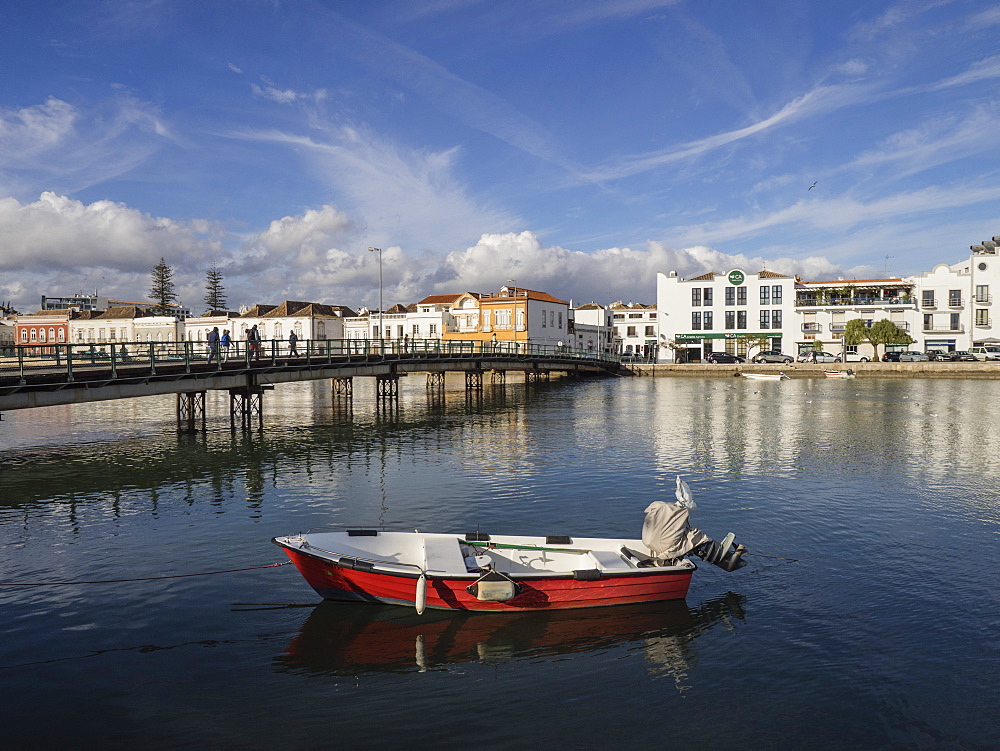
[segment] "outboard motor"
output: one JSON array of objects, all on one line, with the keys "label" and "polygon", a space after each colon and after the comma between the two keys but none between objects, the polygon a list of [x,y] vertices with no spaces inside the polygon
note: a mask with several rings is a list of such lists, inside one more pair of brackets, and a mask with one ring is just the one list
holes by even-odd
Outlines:
[{"label": "outboard motor", "polygon": [[749,563],[741,557],[746,553],[746,548],[742,545],[732,546],[731,538],[727,538],[722,545],[712,539],[702,543],[691,551],[696,555],[711,564],[719,567],[728,572],[732,572],[747,565]]}]

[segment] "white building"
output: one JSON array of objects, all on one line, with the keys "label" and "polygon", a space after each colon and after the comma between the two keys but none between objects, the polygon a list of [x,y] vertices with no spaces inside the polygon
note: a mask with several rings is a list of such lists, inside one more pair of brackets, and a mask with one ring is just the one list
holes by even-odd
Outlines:
[{"label": "white building", "polygon": [[627,304],[618,301],[610,306],[613,316],[614,336],[618,345],[617,349],[622,355],[649,358],[657,358],[659,322],[656,304],[648,305],[631,302]]},{"label": "white building", "polygon": [[756,352],[759,343],[793,356],[817,347],[848,359],[869,359],[875,353],[871,345],[844,346],[843,335],[849,320],[862,319],[869,327],[878,320],[888,319],[912,337],[913,343],[899,348],[923,351],[927,349],[964,350],[982,343],[996,343],[1000,334],[991,317],[992,291],[1000,288],[1000,259],[997,254],[998,240],[971,247],[971,257],[954,265],[940,264],[931,271],[903,278],[807,281],[767,271],[749,273],[737,268],[723,275],[715,271],[685,280],[675,273],[658,274],[657,295],[661,344],[660,360],[702,360],[710,351],[725,351],[742,356]]},{"label": "white building", "polygon": [[591,302],[571,309],[571,327],[568,333],[571,345],[578,349],[608,353],[620,351],[616,344],[614,320],[614,314],[610,307]]},{"label": "white building", "polygon": [[[285,301],[278,306],[260,305],[241,311],[239,317],[230,321],[233,325],[231,335],[236,342],[244,342],[250,329],[256,324],[262,342],[276,342],[280,352],[286,351],[289,334],[294,331],[299,341],[298,351],[303,353],[307,342],[311,342],[314,349],[322,350],[324,340],[340,340],[345,338],[345,321],[354,316],[355,312],[347,307],[300,301]],[[270,344],[264,344],[264,353],[270,352]],[[205,331],[204,324],[200,330]],[[220,333],[224,327],[220,325]]]}]

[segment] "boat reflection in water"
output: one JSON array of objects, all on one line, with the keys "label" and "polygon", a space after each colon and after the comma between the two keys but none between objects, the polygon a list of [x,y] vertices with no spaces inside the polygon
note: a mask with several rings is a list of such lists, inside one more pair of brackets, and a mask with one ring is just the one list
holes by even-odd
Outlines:
[{"label": "boat reflection in water", "polygon": [[731,627],[733,621],[744,619],[744,597],[729,592],[692,609],[683,601],[569,611],[549,611],[497,614],[465,614],[432,610],[419,615],[408,609],[392,606],[358,605],[324,601],[317,605],[276,663],[281,671],[341,675],[422,670],[462,662],[555,656],[607,648],[618,645],[642,647],[653,673],[681,677],[692,654],[690,643],[716,625]]}]

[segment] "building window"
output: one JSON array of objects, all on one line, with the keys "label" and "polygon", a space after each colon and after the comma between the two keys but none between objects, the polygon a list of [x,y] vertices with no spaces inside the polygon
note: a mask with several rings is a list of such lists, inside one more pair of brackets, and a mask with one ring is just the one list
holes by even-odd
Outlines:
[{"label": "building window", "polygon": [[770,328],[770,311],[766,310],[760,310],[760,326],[762,329],[766,329]]},{"label": "building window", "polygon": [[950,316],[950,331],[961,331],[961,325],[960,318],[961,314],[957,313],[951,313]]},{"label": "building window", "polygon": [[524,329],[524,309],[518,309],[516,313],[516,326],[519,331]]},{"label": "building window", "polygon": [[692,288],[691,293],[691,304],[696,307],[701,306],[702,302],[702,288]]},{"label": "building window", "polygon": [[21,333],[21,340],[24,344],[28,342],[28,330],[26,329],[22,329],[20,333]]},{"label": "building window", "polygon": [[931,308],[935,307],[935,295],[933,290],[924,290],[922,293],[922,307],[927,307]]},{"label": "building window", "polygon": [[977,326],[989,326],[989,313],[988,309],[977,309],[975,313],[975,322]]},{"label": "building window", "polygon": [[713,288],[704,288],[703,293],[703,304],[706,306],[713,306]]},{"label": "building window", "polygon": [[737,329],[747,329],[747,311],[737,311]]},{"label": "building window", "polygon": [[[636,337],[636,326],[628,326],[626,335],[629,337]],[[692,313],[693,316],[701,316],[697,313]]]},{"label": "building window", "polygon": [[737,305],[747,305],[747,287],[741,286],[736,288]]},{"label": "building window", "polygon": [[691,325],[692,330],[701,330],[702,326],[702,316],[701,312],[692,312],[692,316]]},{"label": "building window", "polygon": [[558,324],[558,328],[561,329],[563,328],[563,314],[561,310],[558,314],[557,320]]},{"label": "building window", "polygon": [[772,288],[772,298],[773,304],[781,304],[782,300],[782,287],[779,285],[774,285]]},{"label": "building window", "polygon": [[541,325],[542,329],[547,327],[547,322],[546,324],[547,318],[545,313],[543,310],[541,317]]},{"label": "building window", "polygon": [[[654,330],[655,326],[646,326],[645,329],[645,336],[648,337],[655,336]],[[711,316],[710,312],[708,315]]]},{"label": "building window", "polygon": [[[713,327],[713,318],[714,320],[713,312],[709,311],[705,311],[703,314],[703,328],[710,331]],[[647,336],[655,336],[654,327],[647,327]]]},{"label": "building window", "polygon": [[962,302],[961,295],[961,290],[949,290],[949,307],[956,307],[961,306]]},{"label": "building window", "polygon": [[735,288],[731,287],[727,287],[725,290],[725,306],[735,306]]},{"label": "building window", "polygon": [[770,305],[770,288],[767,286],[760,286],[760,305]]},{"label": "building window", "polygon": [[923,314],[923,329],[926,331],[933,330],[933,314]]},{"label": "building window", "polygon": [[771,329],[781,329],[782,325],[782,310],[773,310],[771,318]]},{"label": "building window", "polygon": [[414,337],[418,337],[420,334],[420,325],[415,323],[416,324],[412,324],[411,332]]},{"label": "building window", "polygon": [[555,327],[555,311],[550,311],[549,314],[549,321],[550,327]]},{"label": "building window", "polygon": [[730,330],[735,328],[735,311],[725,311],[725,329]]},{"label": "building window", "polygon": [[372,335],[375,339],[379,338],[379,329],[377,325],[372,327]]},{"label": "building window", "polygon": [[986,303],[990,302],[989,295],[989,285],[976,285],[976,303]]}]

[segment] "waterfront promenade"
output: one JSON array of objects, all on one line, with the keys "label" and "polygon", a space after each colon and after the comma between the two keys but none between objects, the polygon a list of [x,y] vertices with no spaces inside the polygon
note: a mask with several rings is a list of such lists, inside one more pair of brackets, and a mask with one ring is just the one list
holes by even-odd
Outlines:
[{"label": "waterfront promenade", "polygon": [[982,361],[978,362],[867,362],[829,363],[755,364],[751,363],[714,365],[709,363],[663,363],[659,364],[635,363],[627,366],[632,373],[639,376],[718,376],[731,377],[738,373],[747,372],[776,373],[783,372],[792,377],[824,377],[824,371],[852,370],[860,377],[886,377],[890,378],[929,377],[987,379],[1000,379],[1000,362]]}]

